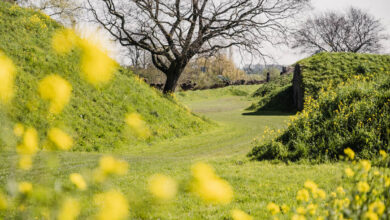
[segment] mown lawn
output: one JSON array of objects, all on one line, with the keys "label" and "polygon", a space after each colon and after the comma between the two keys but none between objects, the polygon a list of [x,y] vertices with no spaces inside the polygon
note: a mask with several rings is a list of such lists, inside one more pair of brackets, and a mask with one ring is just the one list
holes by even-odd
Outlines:
[{"label": "mown lawn", "polygon": [[[267,115],[243,115],[243,109],[250,105],[250,101],[244,96],[220,95],[213,97],[213,92],[205,91],[206,97],[200,92],[190,92],[184,96],[179,96],[179,100],[198,114],[205,116],[218,123],[217,127],[205,133],[165,141],[149,145],[129,146],[120,148],[114,155],[127,161],[130,165],[129,174],[113,179],[102,187],[107,188],[118,187],[129,198],[131,210],[131,217],[135,219],[230,219],[230,209],[239,208],[258,219],[270,217],[265,208],[269,202],[273,201],[279,204],[292,205],[296,203],[295,198],[296,193],[307,179],[315,181],[319,186],[327,191],[332,190],[342,182],[341,171],[344,164],[323,164],[319,165],[271,163],[250,161],[245,155],[250,151],[253,139],[261,136],[266,127],[277,129],[284,127],[289,116],[273,114]],[[61,160],[49,159],[56,157],[49,153],[41,153],[36,158],[33,171],[26,173],[17,173],[11,172],[12,164],[16,159],[12,153],[1,153],[0,178],[1,184],[5,184],[7,179],[21,179],[53,186],[61,181],[65,182],[71,172],[80,172],[86,176],[91,176],[90,169],[96,167],[101,153],[89,153],[70,152],[57,154]],[[191,177],[191,165],[199,161],[211,164],[215,169],[218,175],[227,180],[233,186],[235,194],[233,202],[228,205],[206,205],[188,191],[188,183]],[[171,176],[180,183],[180,192],[176,200],[169,204],[158,204],[152,200],[147,191],[147,178],[156,173],[163,173]],[[92,203],[89,198],[84,198],[83,209],[90,210],[83,215],[91,214],[93,210]],[[51,166],[47,165],[47,161],[51,161]]]}]

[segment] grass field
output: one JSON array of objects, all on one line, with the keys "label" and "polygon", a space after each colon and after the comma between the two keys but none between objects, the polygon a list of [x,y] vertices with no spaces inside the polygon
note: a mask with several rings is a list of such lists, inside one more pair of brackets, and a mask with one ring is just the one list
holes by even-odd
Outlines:
[{"label": "grass field", "polygon": [[[220,95],[218,90],[187,92],[186,96],[179,96],[180,101],[198,114],[205,116],[218,124],[215,128],[201,134],[196,134],[176,139],[172,141],[164,141],[148,145],[132,146],[124,150],[112,154],[127,161],[130,165],[129,173],[125,176],[114,179],[105,187],[109,188],[116,187],[120,188],[127,196],[130,202],[131,217],[135,219],[229,219],[231,209],[239,208],[258,219],[269,217],[266,207],[269,202],[273,201],[282,204],[292,205],[296,203],[295,195],[307,179],[313,180],[321,187],[328,191],[333,190],[341,181],[341,169],[343,165],[339,163],[333,164],[310,165],[302,164],[275,164],[264,162],[249,161],[246,155],[251,150],[251,143],[254,138],[261,136],[266,126],[276,129],[285,127],[289,115],[243,115],[245,108],[249,106],[251,102],[246,96]],[[66,182],[69,174],[73,172],[80,172],[86,176],[90,176],[89,170],[97,166],[100,153],[91,153],[69,152],[58,154],[60,160],[56,166],[49,168],[46,162],[52,157],[49,153],[41,153],[36,157],[33,171],[26,173],[21,172],[15,173],[11,172],[15,157],[12,153],[1,153],[0,176],[1,185],[10,179],[16,180],[21,179],[52,186],[56,183]],[[219,175],[230,183],[234,189],[234,201],[228,205],[207,205],[187,191],[188,181],[191,175],[190,166],[198,161],[202,161],[211,164]],[[170,204],[161,205],[154,203],[147,191],[147,180],[149,176],[156,173],[163,173],[171,176],[179,182],[182,193]],[[83,215],[91,214],[93,208],[90,201],[86,197],[82,208],[89,211]],[[206,93],[208,98],[203,98]]]}]

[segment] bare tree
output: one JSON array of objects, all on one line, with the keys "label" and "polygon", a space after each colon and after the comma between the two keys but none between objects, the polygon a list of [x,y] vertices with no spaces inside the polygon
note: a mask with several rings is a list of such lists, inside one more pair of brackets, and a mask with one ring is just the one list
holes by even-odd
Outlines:
[{"label": "bare tree", "polygon": [[123,46],[132,47],[136,46],[150,53],[154,65],[167,76],[164,93],[173,92],[176,87],[179,77],[192,57],[199,54],[213,53],[221,49],[235,46],[243,48],[252,52],[256,52],[261,55],[261,45],[265,42],[271,42],[277,37],[286,33],[287,27],[284,22],[288,18],[294,15],[301,10],[303,6],[307,4],[309,0],[126,0],[106,0],[94,1],[88,0],[90,9],[97,21]]},{"label": "bare tree", "polygon": [[388,38],[384,33],[384,28],[380,22],[372,16],[362,10],[354,8],[350,8],[346,13],[328,12],[320,16],[308,19],[294,35],[295,42],[294,43],[293,48],[301,48],[305,52],[316,52],[320,51],[337,52],[351,52],[374,53],[379,51],[382,47],[381,42]]}]

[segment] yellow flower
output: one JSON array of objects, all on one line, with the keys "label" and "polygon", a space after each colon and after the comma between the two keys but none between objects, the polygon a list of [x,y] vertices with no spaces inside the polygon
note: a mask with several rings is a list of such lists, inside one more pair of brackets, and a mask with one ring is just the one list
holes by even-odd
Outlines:
[{"label": "yellow flower", "polygon": [[275,215],[279,213],[280,211],[280,207],[274,203],[272,202],[267,205],[267,210],[273,215]]},{"label": "yellow flower", "polygon": [[344,196],[345,195],[345,191],[344,191],[343,187],[339,186],[336,190],[337,192],[340,196]]},{"label": "yellow flower", "polygon": [[370,162],[366,160],[362,160],[360,163],[361,167],[367,172],[371,169],[371,163]]},{"label": "yellow flower", "polygon": [[385,158],[387,157],[387,153],[383,150],[380,150],[379,152],[382,157]]},{"label": "yellow flower", "polygon": [[16,70],[12,61],[8,58],[0,51],[0,102],[6,103],[11,100],[14,94],[14,81]]},{"label": "yellow flower", "polygon": [[32,184],[28,182],[22,182],[18,184],[18,188],[19,192],[23,194],[27,194],[31,192],[33,188]]},{"label": "yellow flower", "polygon": [[78,200],[71,198],[67,198],[63,203],[58,215],[58,220],[72,220],[77,219],[80,213],[80,204]]},{"label": "yellow flower", "polygon": [[8,205],[8,203],[6,198],[0,191],[0,210],[2,210],[7,209]]},{"label": "yellow flower", "polygon": [[233,209],[231,212],[231,213],[233,220],[253,220],[253,217],[252,217],[246,213],[241,210],[237,209]]},{"label": "yellow flower", "polygon": [[24,126],[22,124],[18,123],[16,124],[15,125],[13,131],[14,134],[18,137],[22,137],[24,132]]},{"label": "yellow flower", "polygon": [[351,168],[350,169],[349,167],[345,169],[345,173],[347,176],[348,177],[353,177],[355,173],[354,172]]},{"label": "yellow flower", "polygon": [[294,216],[293,214],[292,220],[306,220],[305,216],[301,215],[299,215],[295,214]]},{"label": "yellow flower", "polygon": [[20,169],[25,170],[30,170],[32,167],[32,156],[30,155],[21,155],[19,159],[19,163],[18,164]]},{"label": "yellow flower", "polygon": [[64,150],[69,150],[73,145],[73,139],[67,134],[60,129],[58,128],[51,128],[48,132],[48,137],[59,149]]},{"label": "yellow flower", "polygon": [[366,182],[360,182],[357,184],[357,188],[359,192],[365,193],[369,191],[370,187],[368,183]]},{"label": "yellow flower", "polygon": [[316,211],[318,207],[318,205],[312,204],[312,203],[307,206],[307,210],[310,215],[315,215]]},{"label": "yellow flower", "polygon": [[146,124],[142,119],[140,115],[136,113],[133,113],[126,115],[125,121],[137,136],[140,138],[146,139],[147,138],[150,136],[150,132],[149,129]]},{"label": "yellow flower", "polygon": [[83,190],[87,189],[87,185],[83,177],[78,173],[71,173],[69,177],[71,182],[75,185],[78,189]]},{"label": "yellow flower", "polygon": [[385,207],[384,203],[380,201],[376,201],[369,205],[369,211],[372,212],[377,213],[380,218],[384,212],[386,207]]},{"label": "yellow flower", "polygon": [[63,30],[57,31],[54,35],[52,41],[52,46],[57,53],[62,54],[68,53],[76,46],[79,39],[72,29],[65,29]]},{"label": "yellow flower", "polygon": [[302,189],[298,191],[296,198],[299,201],[305,201],[305,202],[309,201],[309,193],[306,189]]},{"label": "yellow flower", "polygon": [[297,211],[297,213],[301,215],[305,215],[306,213],[306,209],[303,207],[298,207],[296,211]]},{"label": "yellow flower", "polygon": [[355,155],[354,151],[352,149],[348,148],[346,148],[345,150],[344,148],[344,152],[352,161],[354,159]]},{"label": "yellow flower", "polygon": [[124,161],[115,159],[114,157],[110,156],[103,156],[100,160],[99,164],[100,166],[101,171],[106,174],[111,174],[124,175],[127,173],[128,169],[128,164]]},{"label": "yellow flower", "polygon": [[324,190],[320,189],[318,189],[318,191],[317,189],[315,193],[322,199],[325,199],[326,197],[326,192]]},{"label": "yellow flower", "polygon": [[157,198],[163,200],[169,200],[173,199],[176,195],[177,191],[177,183],[171,178],[167,176],[161,174],[157,174],[150,177],[149,182],[149,191]]},{"label": "yellow flower", "polygon": [[59,114],[68,103],[71,97],[72,87],[69,82],[62,78],[61,76],[57,75],[50,75],[46,77],[39,83],[39,91],[40,95],[43,99],[51,101],[50,102],[50,106],[49,111],[54,114]]},{"label": "yellow flower", "polygon": [[370,212],[366,212],[364,215],[364,219],[371,220],[377,220],[379,219],[377,214],[373,212],[369,211]]},{"label": "yellow flower", "polygon": [[214,171],[209,165],[202,163],[196,163],[192,168],[192,172],[194,179],[192,186],[192,191],[196,194],[206,202],[211,203],[227,204],[231,202],[233,198],[233,190],[228,182],[215,175]]},{"label": "yellow flower", "polygon": [[308,189],[309,189],[313,192],[315,192],[318,188],[317,183],[316,185],[313,181],[307,180],[304,184],[304,186]]},{"label": "yellow flower", "polygon": [[91,39],[84,39],[80,41],[80,46],[83,51],[81,63],[81,68],[83,76],[88,82],[96,86],[102,83],[108,82],[113,76],[118,66],[118,65],[107,53],[98,43],[93,43]]},{"label": "yellow flower", "polygon": [[24,134],[23,139],[23,143],[17,147],[17,150],[19,154],[31,155],[35,154],[38,150],[38,135],[37,131],[33,128],[27,128]]},{"label": "yellow flower", "polygon": [[129,214],[128,200],[125,198],[123,194],[117,191],[110,191],[100,194],[96,195],[94,199],[95,204],[99,207],[99,211],[97,215],[97,219],[102,220],[115,220],[126,219]]},{"label": "yellow flower", "polygon": [[282,212],[285,213],[289,212],[290,209],[289,206],[288,206],[285,204],[284,203],[281,207]]}]

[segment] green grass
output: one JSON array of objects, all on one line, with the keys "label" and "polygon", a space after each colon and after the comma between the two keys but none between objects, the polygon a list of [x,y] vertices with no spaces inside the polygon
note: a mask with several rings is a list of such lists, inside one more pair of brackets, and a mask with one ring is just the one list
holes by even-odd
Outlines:
[{"label": "green grass", "polygon": [[[75,140],[76,145],[72,149],[78,151],[110,151],[136,144],[143,143],[147,144],[159,140],[170,139],[203,131],[213,125],[189,112],[170,98],[166,98],[158,92],[139,80],[129,71],[121,69],[116,73],[113,81],[97,89],[85,82],[80,76],[80,49],[74,49],[70,55],[61,56],[55,53],[51,47],[51,40],[54,33],[62,28],[59,24],[40,13],[8,4],[0,1],[0,50],[13,61],[17,69],[16,85],[17,89],[15,98],[9,106],[0,106],[4,116],[0,123],[5,125],[6,118],[10,125],[17,122],[34,127],[38,130],[42,141],[46,135],[46,131],[53,126],[59,127],[71,134]],[[39,97],[37,89],[38,82],[46,76],[53,73],[61,75],[72,84],[73,90],[71,101],[60,115],[47,114],[48,104]],[[146,122],[152,133],[152,137],[146,141],[137,139],[126,128],[124,120],[126,113],[138,112]],[[0,139],[0,145],[4,144]]]}]

